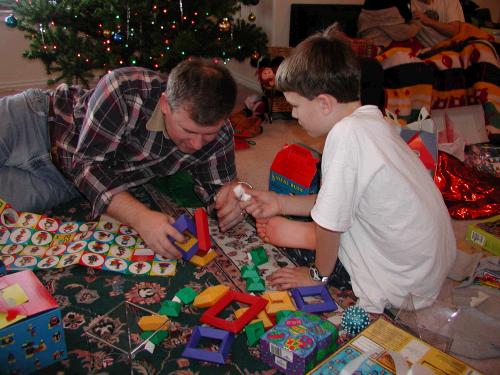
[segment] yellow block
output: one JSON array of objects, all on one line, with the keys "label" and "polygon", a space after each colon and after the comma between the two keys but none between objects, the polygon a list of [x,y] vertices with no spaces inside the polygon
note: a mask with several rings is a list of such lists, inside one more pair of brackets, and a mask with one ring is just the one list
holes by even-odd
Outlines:
[{"label": "yellow block", "polygon": [[[270,319],[265,310],[262,310],[257,316],[257,318],[251,321],[249,324],[251,324],[255,323],[261,320],[266,330],[272,327],[273,325],[272,321]],[[243,314],[249,308],[245,307],[239,309],[234,312],[236,318],[240,318]]]},{"label": "yellow block", "polygon": [[169,326],[169,321],[168,317],[161,315],[151,315],[147,316],[143,316],[139,319],[138,324],[140,328],[144,331],[151,331],[160,329],[161,330],[168,330]]},{"label": "yellow block", "polygon": [[204,266],[212,261],[217,256],[216,252],[212,249],[209,249],[209,250],[204,256],[194,255],[189,261],[199,267],[200,267]]},{"label": "yellow block", "polygon": [[229,291],[229,287],[223,284],[213,286],[209,287],[196,296],[193,302],[194,307],[202,308],[209,307],[213,305]]},{"label": "yellow block", "polygon": [[296,311],[296,308],[291,299],[287,291],[268,291],[261,296],[269,301],[269,302],[266,306],[265,310],[269,315],[273,315],[282,310],[287,310]]}]

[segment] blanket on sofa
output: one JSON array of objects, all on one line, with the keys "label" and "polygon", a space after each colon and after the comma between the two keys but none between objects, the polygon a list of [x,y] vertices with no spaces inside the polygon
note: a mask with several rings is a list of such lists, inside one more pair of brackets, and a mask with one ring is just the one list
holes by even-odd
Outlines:
[{"label": "blanket on sofa", "polygon": [[497,116],[500,109],[500,69],[498,55],[493,45],[487,40],[472,38],[468,38],[420,54],[410,47],[403,47],[397,46],[389,49],[376,57],[384,69],[384,83],[386,98],[386,108],[397,115],[404,122],[414,121],[422,107],[426,107],[430,109],[442,109],[476,104],[489,105],[497,111],[489,116]]}]

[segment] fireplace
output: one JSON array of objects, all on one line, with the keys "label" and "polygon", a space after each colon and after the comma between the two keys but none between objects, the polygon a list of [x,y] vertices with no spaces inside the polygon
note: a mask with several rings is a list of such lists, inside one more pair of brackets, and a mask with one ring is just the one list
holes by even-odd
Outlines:
[{"label": "fireplace", "polygon": [[291,4],[289,43],[290,47],[295,47],[298,43],[310,35],[325,28],[335,22],[339,23],[346,34],[352,37],[356,37],[357,27],[357,21],[362,5],[324,4]]}]

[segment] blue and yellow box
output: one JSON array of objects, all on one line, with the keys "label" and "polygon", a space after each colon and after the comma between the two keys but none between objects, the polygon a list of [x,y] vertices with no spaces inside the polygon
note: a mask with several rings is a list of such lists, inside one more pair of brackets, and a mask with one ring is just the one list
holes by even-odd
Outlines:
[{"label": "blue and yellow box", "polygon": [[64,333],[62,325],[61,312],[55,300],[31,270],[27,270],[0,277],[0,374],[24,374],[41,369],[51,364],[67,357],[67,352]]},{"label": "blue and yellow box", "polygon": [[261,359],[270,366],[286,374],[303,374],[311,369],[328,355],[337,349],[337,343],[338,333],[336,327],[330,322],[318,316],[300,311],[295,311],[280,320],[278,324],[266,332],[260,339],[260,345]]}]

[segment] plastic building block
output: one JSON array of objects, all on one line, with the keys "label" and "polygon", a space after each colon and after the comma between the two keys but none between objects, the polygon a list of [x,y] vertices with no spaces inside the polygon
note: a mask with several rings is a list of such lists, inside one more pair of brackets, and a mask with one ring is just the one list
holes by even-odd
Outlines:
[{"label": "plastic building block", "polygon": [[249,292],[262,292],[266,289],[264,280],[262,278],[258,277],[256,278],[250,278],[246,279],[246,291]]},{"label": "plastic building block", "polygon": [[[212,362],[220,364],[224,364],[230,350],[234,341],[234,335],[229,332],[209,327],[204,327],[196,326],[193,330],[190,338],[182,354],[183,358],[184,357]],[[202,337],[203,337],[222,341],[219,345],[219,351],[215,352],[202,349],[196,347]]]},{"label": "plastic building block", "polygon": [[278,325],[281,320],[282,319],[288,316],[294,312],[290,310],[281,310],[276,313],[276,321]]},{"label": "plastic building block", "polygon": [[252,262],[257,266],[259,266],[267,262],[268,258],[265,250],[262,246],[255,249],[250,252]]},{"label": "plastic building block", "polygon": [[252,278],[256,278],[260,277],[258,269],[256,265],[252,263],[245,265],[241,268],[241,277],[244,279]]},{"label": "plastic building block", "polygon": [[229,291],[229,287],[222,284],[209,287],[196,296],[195,300],[193,302],[193,307],[204,308],[209,307],[214,305],[218,301]]},{"label": "plastic building block", "polygon": [[208,249],[210,250],[204,255],[203,256],[196,254],[189,260],[189,262],[199,267],[202,267],[206,265],[211,262],[211,261],[217,257],[217,253],[212,249]]},{"label": "plastic building block", "polygon": [[161,315],[165,315],[169,317],[178,317],[180,313],[182,306],[180,303],[174,301],[170,301],[168,300],[163,302],[160,309],[158,313]]},{"label": "plastic building block", "polygon": [[165,330],[163,331],[145,331],[141,333],[140,337],[144,340],[148,340],[152,342],[153,344],[157,345],[163,341],[163,340],[169,336],[169,332]]},{"label": "plastic building block", "polygon": [[[270,328],[274,325],[273,323],[267,314],[265,310],[262,310],[257,316],[257,318],[251,321],[250,324],[254,323],[258,321],[262,321],[263,325],[266,330]],[[239,309],[234,312],[234,315],[238,318],[249,308],[245,307],[244,307]]]},{"label": "plastic building block", "polygon": [[[313,286],[309,286],[291,289],[291,294],[298,309],[299,310],[311,313],[319,313],[333,311],[337,310],[337,306],[328,291],[325,285],[315,285]],[[304,301],[304,297],[309,297],[312,296],[320,296],[323,302],[315,303],[307,303]]]},{"label": "plastic building block", "polygon": [[196,230],[196,235],[198,239],[198,255],[204,255],[208,252],[211,247],[211,243],[208,222],[207,214],[204,208],[197,208],[194,214]]},{"label": "plastic building block", "polygon": [[295,311],[297,310],[292,301],[289,295],[286,291],[268,291],[261,296],[269,301],[268,305],[266,306],[266,310],[267,314],[272,315],[276,314],[279,310],[288,310]]},{"label": "plastic building block", "polygon": [[177,297],[185,304],[189,304],[193,302],[197,294],[192,288],[185,287],[177,292],[175,295]]},{"label": "plastic building block", "polygon": [[[268,302],[267,300],[260,297],[242,293],[232,290],[230,290],[214,305],[206,311],[204,313],[200,318],[200,322],[214,326],[214,327],[226,330],[230,332],[237,333],[241,331],[244,327],[247,324],[258,315],[258,313],[264,309]],[[228,321],[217,316],[228,306],[234,301],[243,303],[249,305],[249,308],[240,317],[233,321]]]},{"label": "plastic building block", "polygon": [[246,326],[244,330],[247,336],[247,343],[250,347],[251,346],[258,342],[260,338],[265,332],[264,326],[262,322],[263,321],[258,320],[258,321],[253,322]]},{"label": "plastic building block", "polygon": [[187,238],[186,242],[181,243],[177,242],[173,238],[169,236],[169,238],[177,249],[181,252],[183,259],[187,261],[198,252],[198,242],[195,236],[196,231],[196,227],[193,221],[188,214],[183,214],[176,220],[173,226]]},{"label": "plastic building block", "polygon": [[141,317],[137,323],[143,331],[162,330],[167,330],[169,327],[169,321],[168,317],[159,315],[147,315]]}]

